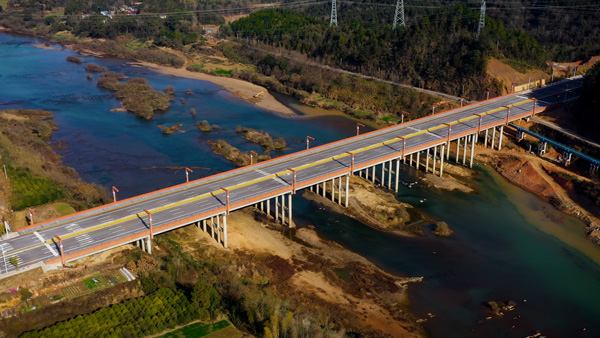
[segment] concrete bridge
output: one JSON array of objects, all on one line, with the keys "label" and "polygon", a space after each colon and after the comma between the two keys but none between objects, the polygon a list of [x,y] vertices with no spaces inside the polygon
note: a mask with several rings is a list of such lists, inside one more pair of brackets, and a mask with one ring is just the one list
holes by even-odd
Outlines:
[{"label": "concrete bridge", "polygon": [[476,143],[480,142],[486,147],[501,149],[503,140],[503,127],[512,121],[530,117],[558,103],[564,96],[555,93],[575,90],[582,85],[582,78],[573,78],[536,90],[506,95],[353,137],[201,179],[105,205],[24,228],[10,238],[0,242],[4,262],[0,264],[0,270],[3,274],[16,270],[15,259],[19,268],[41,264],[54,265],[70,261],[129,243],[136,243],[151,253],[153,236],[187,225],[195,225],[210,233],[215,240],[227,247],[227,215],[232,211],[254,205],[277,221],[287,226],[293,226],[292,195],[303,189],[309,189],[343,205],[348,204],[349,176],[359,175],[390,189],[398,190],[400,165],[409,165],[442,176],[445,162],[449,160],[450,148],[456,149],[455,162],[472,167]]}]

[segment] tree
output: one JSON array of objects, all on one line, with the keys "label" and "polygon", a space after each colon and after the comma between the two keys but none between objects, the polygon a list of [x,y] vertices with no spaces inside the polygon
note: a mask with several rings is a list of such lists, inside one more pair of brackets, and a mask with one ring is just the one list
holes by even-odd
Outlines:
[{"label": "tree", "polygon": [[204,281],[199,279],[196,283],[193,290],[192,295],[192,307],[197,311],[199,319],[215,319],[216,317],[218,306],[219,295],[215,289],[210,285],[206,284]]}]

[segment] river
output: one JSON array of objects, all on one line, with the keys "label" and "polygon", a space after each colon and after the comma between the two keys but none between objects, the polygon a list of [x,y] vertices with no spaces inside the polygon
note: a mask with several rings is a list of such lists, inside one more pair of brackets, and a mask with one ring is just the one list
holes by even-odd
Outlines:
[{"label": "river", "polygon": [[[563,215],[536,197],[511,185],[486,167],[477,167],[478,173],[473,181],[475,193],[467,194],[435,190],[417,185],[401,189],[398,195],[400,200],[413,204],[434,218],[446,221],[455,232],[450,238],[440,239],[427,232],[424,237],[410,238],[396,237],[370,228],[352,219],[312,207],[309,202],[296,195],[294,201],[294,217],[300,225],[314,224],[321,235],[365,256],[387,271],[403,276],[425,276],[424,282],[409,286],[410,310],[423,319],[430,313],[436,315],[423,324],[432,337],[523,337],[539,330],[550,337],[599,337],[600,329],[600,248],[582,240],[584,225],[576,219]],[[51,141],[69,144],[68,148],[59,151],[65,164],[76,169],[83,179],[109,188],[114,185],[119,188],[119,198],[124,198],[183,182],[185,178],[184,166],[194,168],[190,178],[194,179],[235,168],[231,163],[212,153],[206,141],[224,139],[244,151],[262,151],[259,147],[244,140],[233,131],[239,125],[267,131],[274,137],[285,137],[289,148],[275,156],[304,149],[306,135],[315,137],[314,146],[355,135],[356,121],[340,116],[285,117],[258,108],[210,83],[158,74],[146,69],[133,66],[122,60],[83,56],[84,60],[130,76],[144,76],[155,89],[161,90],[170,85],[176,87],[176,98],[168,112],[157,114],[152,121],[145,121],[127,113],[109,111],[119,105],[112,93],[98,88],[94,81],[87,80],[82,65],[66,62],[66,56],[76,54],[69,50],[51,50],[35,48],[30,44],[41,42],[34,38],[0,34],[0,109],[43,109],[53,111],[58,128]],[[486,319],[485,302],[491,300],[516,301],[516,310],[500,318]],[[184,122],[183,132],[167,136],[161,134],[158,124],[169,125]],[[192,122],[206,120],[222,128],[206,133],[199,132]],[[402,173],[404,182],[415,182],[422,173],[408,167]],[[191,107],[197,110],[196,119],[190,115]],[[303,110],[301,106],[288,102],[295,109]]]}]

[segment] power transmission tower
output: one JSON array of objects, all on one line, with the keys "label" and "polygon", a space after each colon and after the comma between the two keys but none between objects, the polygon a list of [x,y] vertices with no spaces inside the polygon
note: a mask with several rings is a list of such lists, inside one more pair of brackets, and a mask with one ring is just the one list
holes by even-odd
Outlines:
[{"label": "power transmission tower", "polygon": [[335,25],[337,26],[338,25],[337,20],[337,13],[336,4],[336,0],[332,0],[332,7],[330,19],[330,26]]},{"label": "power transmission tower", "polygon": [[482,29],[485,27],[485,15],[486,5],[485,0],[482,0],[480,18],[477,32],[476,39],[477,40],[478,40]]},{"label": "power transmission tower", "polygon": [[395,30],[398,24],[403,27],[405,27],[404,6],[403,0],[397,0],[393,25],[393,30]]}]

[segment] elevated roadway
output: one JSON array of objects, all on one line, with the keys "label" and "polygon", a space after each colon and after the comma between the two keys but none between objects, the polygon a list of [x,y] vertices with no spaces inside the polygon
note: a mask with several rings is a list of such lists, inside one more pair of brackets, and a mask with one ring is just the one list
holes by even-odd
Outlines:
[{"label": "elevated roadway", "polygon": [[10,258],[17,258],[19,267],[41,262],[52,264],[60,262],[60,250],[55,234],[62,238],[65,261],[69,261],[104,250],[148,237],[150,233],[150,222],[146,210],[152,213],[152,231],[154,235],[251,205],[278,196],[284,195],[348,173],[371,167],[389,160],[410,154],[519,119],[530,116],[558,103],[562,96],[555,93],[578,88],[582,85],[582,78],[574,78],[539,89],[502,96],[382,129],[223,173],[113,203],[35,225],[19,230],[18,235],[0,242],[4,263],[0,263],[0,273],[15,270],[15,265],[10,262]]}]

